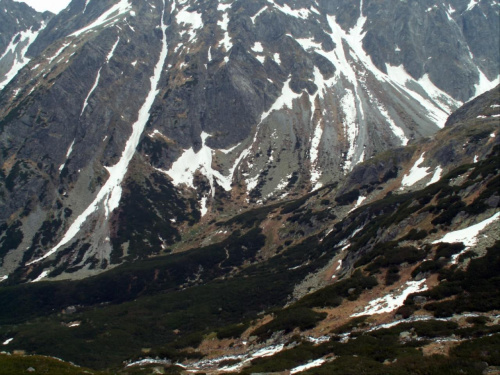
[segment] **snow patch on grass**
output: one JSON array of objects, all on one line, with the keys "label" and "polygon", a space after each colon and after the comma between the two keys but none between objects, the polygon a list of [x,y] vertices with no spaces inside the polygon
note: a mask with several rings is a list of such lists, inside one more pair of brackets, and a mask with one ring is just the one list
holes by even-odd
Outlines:
[{"label": "snow patch on grass", "polygon": [[410,294],[427,290],[427,285],[424,284],[426,279],[418,281],[409,281],[395,290],[395,291],[384,296],[371,301],[362,312],[350,315],[354,317],[365,315],[381,314],[393,311],[402,306],[405,300]]},{"label": "snow patch on grass", "polygon": [[294,368],[290,370],[290,374],[294,374],[302,372],[313,368],[318,367],[324,364],[326,360],[322,359],[318,359],[303,365],[299,366]]}]

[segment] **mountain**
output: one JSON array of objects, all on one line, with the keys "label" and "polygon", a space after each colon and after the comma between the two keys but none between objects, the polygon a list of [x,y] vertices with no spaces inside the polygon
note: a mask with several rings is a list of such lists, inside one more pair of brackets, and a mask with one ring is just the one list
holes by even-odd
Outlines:
[{"label": "mountain", "polygon": [[19,2],[1,0],[0,72],[5,71],[0,98],[0,339],[4,351],[18,355],[0,354],[0,372],[93,373],[310,373],[317,374],[494,373],[499,368],[500,208],[499,178],[500,158],[499,2],[454,0],[437,3],[428,1],[217,0],[73,0],[61,14],[38,14]]},{"label": "mountain", "polygon": [[42,14],[35,11],[24,3],[16,2],[12,0],[2,0],[0,14],[0,89],[3,89],[29,61],[27,54],[28,50],[53,15],[49,11]]},{"label": "mountain", "polygon": [[[36,39],[16,44],[23,52],[16,58],[26,64],[0,92],[1,171],[0,182],[1,274],[6,277],[21,270],[25,279],[86,277],[123,263],[184,248],[195,224],[203,226],[218,217],[230,217],[240,211],[297,197],[332,183],[343,181],[357,164],[393,147],[409,144],[442,128],[449,114],[467,100],[493,87],[499,76],[499,27],[497,3],[457,0],[436,3],[428,1],[267,1],[95,1],[73,0],[66,10],[55,16],[31,14],[40,22],[29,30],[39,32]],[[3,0],[5,14],[13,15],[19,4]],[[7,38],[19,32],[11,21]]]},{"label": "mountain", "polygon": [[[388,150],[354,167],[345,179],[292,199],[250,209],[234,216],[220,216],[208,223],[193,224],[186,250],[126,263],[84,280],[19,283],[27,280],[22,268],[5,280],[0,291],[0,340],[7,351],[22,350],[27,353],[53,356],[108,373],[270,373],[352,374],[451,373],[487,374],[498,370],[499,327],[500,213],[499,175],[500,163],[500,86],[463,105],[449,117],[444,128],[409,145]],[[0,358],[9,366],[20,357]]]}]

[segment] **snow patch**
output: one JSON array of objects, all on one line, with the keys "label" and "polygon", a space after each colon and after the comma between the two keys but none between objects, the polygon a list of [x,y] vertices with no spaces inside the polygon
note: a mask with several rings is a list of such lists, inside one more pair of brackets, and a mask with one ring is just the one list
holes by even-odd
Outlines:
[{"label": "snow patch", "polygon": [[0,82],[0,90],[2,90],[17,74],[30,60],[26,56],[27,51],[31,45],[36,39],[41,31],[47,26],[43,22],[40,29],[36,31],[30,29],[19,33],[14,36],[7,47],[4,53],[0,58],[0,62],[7,54],[14,54],[15,56],[13,63],[9,71],[5,74],[3,79]]},{"label": "snow patch", "polygon": [[427,285],[424,284],[426,279],[418,281],[409,281],[393,292],[371,301],[362,312],[350,315],[354,317],[365,315],[369,315],[387,313],[395,310],[403,305],[405,300],[410,294],[427,290]]},{"label": "snow patch", "polygon": [[365,201],[367,197],[363,196],[359,196],[354,206],[349,212],[349,213],[353,211],[357,208]]},{"label": "snow patch", "polygon": [[206,146],[206,139],[211,136],[208,133],[202,132],[201,136],[202,140],[202,147],[198,152],[194,152],[193,148],[184,151],[182,155],[176,160],[168,171],[160,170],[170,176],[174,185],[179,186],[183,184],[187,185],[189,187],[194,188],[194,174],[199,170],[210,182],[212,198],[215,194],[214,180],[225,190],[230,192],[233,173],[234,170],[230,171],[229,175],[225,176],[212,168],[213,151],[210,147]]},{"label": "snow patch", "polygon": [[308,9],[292,9],[288,4],[284,4],[283,6],[275,2],[272,3],[282,12],[286,14],[296,18],[305,19],[309,18],[310,12]]},{"label": "snow patch", "polygon": [[196,35],[196,30],[201,29],[203,26],[202,14],[195,12],[191,12],[185,9],[180,9],[176,16],[176,20],[178,24],[184,24],[188,29],[187,33],[189,34],[189,41],[192,41]]},{"label": "snow patch", "polygon": [[469,11],[473,9],[479,2],[479,0],[470,0],[468,5],[466,11]]},{"label": "snow patch", "polygon": [[[223,17],[221,23],[220,21],[220,26],[224,34],[223,39],[219,42],[219,46],[225,49],[227,53],[232,47],[232,44],[231,39],[228,32],[228,25],[230,20],[227,11],[227,9],[231,7],[231,4],[225,4],[219,3],[218,6],[218,11],[223,12]],[[226,56],[224,59],[226,63],[228,62],[229,58]]]},{"label": "snow patch", "polygon": [[[426,109],[426,116],[439,127],[443,128],[446,121],[453,108],[459,107],[461,103],[455,100],[434,85],[427,74],[418,80],[413,79],[406,71],[402,65],[398,66],[393,66],[386,64],[387,71],[388,73],[384,80],[398,88],[412,98]],[[422,90],[417,90],[414,85],[417,84]]]},{"label": "snow patch", "polygon": [[312,368],[318,367],[324,364],[326,360],[322,359],[318,359],[303,365],[299,366],[294,368],[290,370],[290,374],[294,374],[302,372],[308,370]]},{"label": "snow patch", "polygon": [[45,270],[38,276],[38,277],[31,281],[33,283],[38,282],[45,278],[46,277],[47,277],[50,272],[51,271]]},{"label": "snow patch", "polygon": [[75,141],[74,139],[70,146],[66,154],[66,161],[59,167],[59,171],[60,173],[63,169],[65,165],[67,160],[71,154],[72,152]]},{"label": "snow patch", "polygon": [[3,275],[5,276],[0,276],[0,282],[2,282],[8,279],[8,275]]},{"label": "snow patch", "polygon": [[428,186],[439,181],[441,177],[443,170],[439,165],[435,170],[433,175],[431,179],[427,184],[426,186]]},{"label": "snow patch", "polygon": [[356,140],[359,132],[359,128],[357,120],[357,107],[356,98],[352,90],[346,88],[344,95],[340,101],[340,105],[344,114],[344,130],[348,144],[348,150],[346,155],[346,159],[344,167],[344,171],[347,172],[351,170],[354,166],[356,164],[356,160],[354,160],[356,148]]},{"label": "snow patch", "polygon": [[284,83],[280,97],[275,101],[269,110],[261,115],[261,122],[270,115],[273,111],[278,110],[282,110],[280,109],[287,108],[292,109],[293,100],[298,98],[302,95],[296,93],[290,88],[290,84],[291,78],[290,78]]},{"label": "snow patch", "polygon": [[419,181],[424,178],[429,174],[428,167],[421,168],[420,166],[424,161],[425,151],[415,163],[407,175],[404,175],[401,183],[402,187],[407,187],[412,186]]},{"label": "snow patch", "polygon": [[208,211],[207,204],[207,197],[205,196],[201,198],[200,203],[200,207],[201,217],[205,216],[206,215]]},{"label": "snow patch", "polygon": [[311,143],[310,153],[311,171],[311,177],[310,177],[312,185],[314,186],[314,191],[322,186],[318,186],[318,181],[321,176],[321,172],[319,169],[318,163],[319,149],[320,144],[323,133],[323,129],[320,123],[316,127],[314,133]]},{"label": "snow patch", "polygon": [[500,82],[500,75],[496,78],[490,81],[480,69],[478,68],[479,77],[479,81],[475,86],[475,93],[473,97],[470,99],[473,99],[490,90],[496,87]]},{"label": "snow patch", "polygon": [[262,45],[263,44],[259,42],[255,42],[252,48],[253,51],[257,53],[262,53],[264,50]]},{"label": "snow patch", "polygon": [[10,338],[6,340],[1,344],[5,346],[10,344],[13,340],[15,338]]}]

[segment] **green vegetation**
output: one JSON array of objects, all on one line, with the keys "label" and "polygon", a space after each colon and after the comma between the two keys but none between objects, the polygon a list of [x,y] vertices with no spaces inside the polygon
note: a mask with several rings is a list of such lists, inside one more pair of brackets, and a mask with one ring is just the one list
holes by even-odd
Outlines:
[{"label": "green vegetation", "polygon": [[298,306],[296,307],[287,308],[277,312],[276,315],[272,321],[260,327],[251,334],[257,336],[258,336],[260,340],[265,340],[271,337],[273,333],[283,331],[286,333],[292,332],[295,328],[299,328],[302,331],[314,328],[317,323],[325,318],[328,314],[324,313],[319,313],[305,307]]},{"label": "green vegetation", "polygon": [[76,366],[53,358],[38,356],[6,355],[0,353],[0,375],[40,374],[55,375],[72,375],[95,374],[95,375],[106,374],[102,372],[98,372]]},{"label": "green vegetation", "polygon": [[[455,313],[460,313],[466,311],[476,311],[483,312],[500,309],[500,241],[497,241],[492,247],[488,248],[485,256],[472,259],[465,271],[454,266],[450,268],[444,268],[439,271],[440,275],[441,283],[430,290],[418,294],[426,297],[437,302],[431,302],[425,305],[426,310],[433,311],[436,316],[449,316]],[[440,250],[446,255],[453,253],[448,246]],[[412,305],[412,300],[406,299],[405,304]],[[447,297],[455,297],[450,299]],[[444,299],[448,300],[440,301]]]},{"label": "green vegetation", "polygon": [[20,221],[16,221],[16,222],[9,226],[8,228],[6,224],[1,228],[0,237],[0,260],[11,250],[16,249],[21,243],[23,239],[23,233],[21,229],[22,224]]},{"label": "green vegetation", "polygon": [[351,300],[356,300],[364,290],[372,288],[378,284],[374,276],[364,276],[360,270],[357,270],[351,277],[337,282],[306,296],[294,304],[294,306],[313,307],[334,307],[339,306],[342,302],[343,298],[347,298]]}]

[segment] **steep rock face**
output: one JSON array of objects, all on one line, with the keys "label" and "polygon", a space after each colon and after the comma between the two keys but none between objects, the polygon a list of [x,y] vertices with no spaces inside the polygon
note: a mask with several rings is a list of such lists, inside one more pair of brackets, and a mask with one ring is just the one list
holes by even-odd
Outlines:
[{"label": "steep rock face", "polygon": [[[209,223],[195,223],[190,231],[192,249],[123,265],[86,280],[32,284],[20,281],[41,280],[47,275],[39,265],[28,275],[15,271],[0,287],[0,336],[6,351],[18,348],[117,373],[148,365],[168,367],[166,372],[244,373],[291,372],[315,365],[312,373],[346,374],[355,366],[380,373],[414,373],[416,368],[442,374],[444,366],[474,373],[497,361],[499,320],[498,275],[500,268],[500,139],[499,135],[500,91],[499,87],[467,103],[450,118],[447,126],[431,136],[406,147],[389,150],[356,166],[340,184],[331,184],[300,197],[250,209],[231,217],[219,216]],[[175,190],[161,173],[154,174],[150,181],[142,181],[136,170],[142,164],[134,160],[130,166],[132,172],[119,209],[138,214],[124,223],[122,236],[143,225],[153,236],[131,236],[125,257],[139,257],[137,250],[146,238],[154,247],[163,245],[153,240],[159,233],[164,240],[176,235],[163,224],[164,212],[175,212],[179,221],[197,221],[197,217],[181,217],[187,208],[176,204]],[[76,269],[62,267],[50,271],[50,278]],[[442,349],[443,342],[453,343],[448,354]],[[437,351],[445,356],[422,356]],[[57,257],[69,255],[65,249]],[[195,348],[196,356],[186,355]],[[7,237],[0,237],[1,246]]]},{"label": "steep rock face", "polygon": [[[202,217],[211,218],[221,211],[252,206],[306,192],[342,178],[357,164],[382,151],[430,135],[443,126],[448,114],[463,101],[491,86],[499,71],[494,48],[498,39],[497,5],[486,2],[475,5],[459,1],[434,6],[425,2],[271,1],[95,1],[73,0],[68,9],[53,17],[27,51],[32,59],[0,93],[1,188],[0,223],[16,236],[4,249],[3,269],[6,274],[23,264],[33,274],[68,267],[84,276],[90,267],[96,272],[112,263],[165,251],[185,228]],[[148,193],[174,202],[159,209]],[[486,33],[492,36],[483,47],[469,45]],[[139,201],[145,213],[134,217]],[[168,228],[163,233],[146,227]],[[130,228],[130,221],[144,224]]]},{"label": "steep rock face", "polygon": [[5,86],[29,60],[27,51],[37,37],[48,21],[53,16],[49,11],[42,14],[35,11],[24,3],[16,2],[12,0],[3,0],[0,3],[0,89],[3,89]]}]

